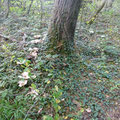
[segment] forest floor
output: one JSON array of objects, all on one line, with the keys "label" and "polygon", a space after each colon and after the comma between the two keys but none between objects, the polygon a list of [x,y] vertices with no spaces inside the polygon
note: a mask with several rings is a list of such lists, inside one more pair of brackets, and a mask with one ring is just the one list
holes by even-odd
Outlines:
[{"label": "forest floor", "polygon": [[76,31],[75,38],[77,49],[75,54],[68,57],[64,56],[47,54],[45,50],[46,46],[45,42],[48,26],[47,22],[38,22],[40,18],[39,16],[33,16],[23,17],[12,15],[7,19],[3,21],[1,19],[0,30],[0,114],[0,120],[58,120],[120,120],[120,16],[119,11],[115,9],[116,10],[105,11],[100,14],[92,25],[87,25],[83,22],[78,23]]}]

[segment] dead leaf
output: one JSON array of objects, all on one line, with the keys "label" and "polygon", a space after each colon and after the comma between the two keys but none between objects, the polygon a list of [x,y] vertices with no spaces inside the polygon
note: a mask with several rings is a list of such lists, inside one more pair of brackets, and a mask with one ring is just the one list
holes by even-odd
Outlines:
[{"label": "dead leaf", "polygon": [[43,108],[40,108],[38,112],[38,113],[42,113],[41,112]]},{"label": "dead leaf", "polygon": [[27,80],[23,80],[18,82],[20,88],[21,87],[22,87],[26,85],[27,84]]},{"label": "dead leaf", "polygon": [[28,79],[30,78],[28,74],[30,73],[27,72],[23,72],[21,76],[18,76],[19,78]]},{"label": "dead leaf", "polygon": [[89,113],[92,111],[90,110],[92,109],[88,108],[85,110]]},{"label": "dead leaf", "polygon": [[31,44],[42,43],[43,43],[43,40],[39,40],[38,39],[30,41]]},{"label": "dead leaf", "polygon": [[36,59],[38,55],[36,51],[34,51],[30,53],[30,56],[34,57]]},{"label": "dead leaf", "polygon": [[41,38],[41,35],[34,35],[34,38],[37,39]]}]

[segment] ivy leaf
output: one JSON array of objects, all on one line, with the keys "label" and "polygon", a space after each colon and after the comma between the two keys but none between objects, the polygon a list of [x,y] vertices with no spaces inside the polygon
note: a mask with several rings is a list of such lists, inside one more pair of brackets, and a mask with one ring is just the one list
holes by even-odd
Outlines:
[{"label": "ivy leaf", "polygon": [[52,120],[54,119],[50,116],[43,116],[43,120]]}]

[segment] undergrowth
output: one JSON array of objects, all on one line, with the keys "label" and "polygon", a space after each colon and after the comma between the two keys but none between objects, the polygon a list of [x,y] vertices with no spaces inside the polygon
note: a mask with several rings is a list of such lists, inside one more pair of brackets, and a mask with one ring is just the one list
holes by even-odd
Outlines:
[{"label": "undergrowth", "polygon": [[[95,23],[91,26],[84,25],[81,21],[81,26],[80,30],[76,31],[76,44],[78,48],[76,54],[67,57],[65,56],[47,54],[45,50],[46,47],[43,43],[46,32],[47,28],[47,23],[43,23],[39,22],[39,16],[31,16],[27,17],[21,17],[17,18],[17,20],[10,17],[7,20],[3,21],[3,25],[0,26],[0,30],[3,34],[8,35],[10,39],[0,39],[0,120],[67,120],[112,120],[107,113],[109,109],[113,109],[119,105],[120,95],[120,52],[119,54],[120,49],[119,45],[113,44],[115,39],[119,39],[119,34],[118,36],[119,29],[115,28],[115,23],[108,29],[104,31],[105,25],[103,25],[105,18],[99,24]],[[43,40],[39,43],[31,43],[31,41],[35,39],[34,35],[37,35],[40,34],[40,40]],[[116,31],[114,33],[112,30],[113,26]]]},{"label": "undergrowth", "polygon": [[[0,106],[0,116],[1,120],[6,120],[4,119],[10,120],[14,119],[15,120],[23,120],[41,119],[48,120],[69,119],[73,120],[88,119],[92,119],[96,120],[100,118],[104,119],[106,115],[106,109],[108,109],[110,105],[114,104],[119,97],[119,89],[120,85],[119,80],[119,69],[120,57],[112,58],[108,61],[110,56],[105,53],[106,52],[101,52],[100,56],[94,56],[82,54],[78,55],[74,55],[67,57],[63,57],[59,55],[54,55],[48,54],[44,51],[41,48],[36,59],[29,59],[26,57],[29,52],[30,44],[26,46],[25,50],[19,49],[16,42],[12,42],[2,41],[1,48],[0,46],[1,51],[0,58],[0,91],[1,95]],[[25,79],[20,77],[23,72],[27,72],[29,77],[26,85],[20,86],[19,80],[25,81]],[[36,44],[31,47],[40,47]]]}]

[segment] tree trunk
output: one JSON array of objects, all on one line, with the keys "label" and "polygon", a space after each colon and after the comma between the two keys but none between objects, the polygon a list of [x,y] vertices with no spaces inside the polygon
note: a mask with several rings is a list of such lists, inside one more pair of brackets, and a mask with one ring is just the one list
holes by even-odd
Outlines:
[{"label": "tree trunk", "polygon": [[1,7],[2,1],[0,0],[0,9]]},{"label": "tree trunk", "polygon": [[40,5],[41,3],[40,8],[41,8],[40,11],[41,18],[41,22],[42,24],[43,16],[43,2],[44,1],[40,0]]},{"label": "tree trunk", "polygon": [[33,3],[33,0],[31,0],[31,2],[28,9],[27,14],[29,14]]},{"label": "tree trunk", "polygon": [[48,45],[49,50],[50,50],[55,53],[59,53],[62,54],[60,53],[66,54],[71,53],[72,50],[73,52],[74,46],[74,37],[75,29],[79,12],[81,5],[82,0],[55,0],[55,8],[53,14],[53,16],[50,27],[49,28],[48,32],[49,46]]},{"label": "tree trunk", "polygon": [[10,10],[10,0],[7,0],[7,9],[5,17],[6,19],[8,17]]},{"label": "tree trunk", "polygon": [[26,1],[23,1],[22,4],[23,11],[27,10],[26,9]]}]

